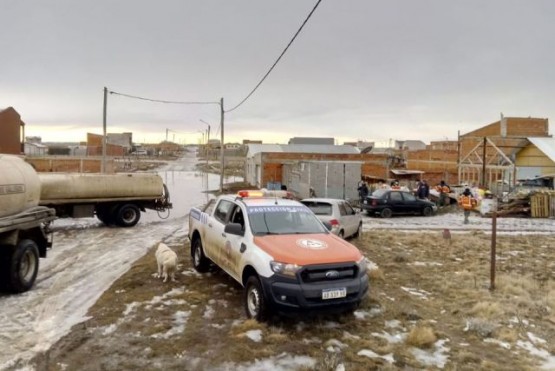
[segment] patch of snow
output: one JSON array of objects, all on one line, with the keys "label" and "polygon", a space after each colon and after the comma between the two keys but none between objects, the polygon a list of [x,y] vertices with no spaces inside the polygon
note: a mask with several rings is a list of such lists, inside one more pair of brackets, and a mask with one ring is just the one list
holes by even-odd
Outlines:
[{"label": "patch of snow", "polygon": [[320,326],[323,328],[330,329],[334,329],[342,327],[341,326],[338,322],[332,321],[327,321]]},{"label": "patch of snow", "polygon": [[490,343],[497,344],[503,348],[509,350],[511,349],[511,344],[499,340],[494,338],[488,338],[484,339],[485,344],[486,343]]},{"label": "patch of snow", "polygon": [[192,268],[185,270],[180,273],[185,276],[190,276],[201,277],[203,276],[194,269],[195,268]]},{"label": "patch of snow", "polygon": [[443,264],[438,262],[423,262],[417,261],[413,263],[409,263],[408,265],[421,266],[443,266]]},{"label": "patch of snow", "polygon": [[173,320],[173,325],[171,329],[162,334],[154,334],[150,336],[153,338],[157,338],[167,339],[175,335],[180,334],[184,332],[187,321],[192,311],[178,311],[174,313]]},{"label": "patch of snow", "polygon": [[225,364],[223,369],[227,370],[246,371],[266,371],[270,370],[275,371],[286,371],[302,369],[310,369],[314,368],[316,364],[316,360],[308,356],[293,356],[286,353],[283,353],[277,356],[259,360],[258,359],[251,363],[241,364]]},{"label": "patch of snow", "polygon": [[343,337],[344,339],[353,340],[360,340],[361,338],[360,336],[351,334],[350,332],[346,331],[343,332]]},{"label": "patch of snow", "polygon": [[548,351],[544,349],[537,348],[532,342],[528,341],[524,341],[518,340],[516,345],[521,348],[527,351],[532,355],[541,358],[543,362],[540,367],[541,369],[548,370],[555,370],[555,356]]},{"label": "patch of snow", "polygon": [[123,314],[124,317],[126,317],[132,313],[140,304],[141,303],[136,302],[131,302],[133,303],[126,304],[126,307],[122,314]]},{"label": "patch of snow", "polygon": [[213,307],[209,305],[207,305],[203,314],[203,318],[208,319],[212,319],[215,313],[215,311]]},{"label": "patch of snow", "polygon": [[536,336],[532,333],[531,332],[527,332],[527,335],[530,340],[533,344],[545,344],[548,342],[544,339],[540,338]]},{"label": "patch of snow", "polygon": [[413,288],[409,288],[401,286],[400,288],[404,291],[412,295],[419,297],[424,300],[428,300],[428,296],[429,296],[432,294],[424,290]]},{"label": "patch of snow", "polygon": [[345,371],[345,367],[343,363],[339,364],[338,364],[335,370],[336,371]]},{"label": "patch of snow", "polygon": [[119,327],[115,324],[112,324],[103,328],[102,333],[103,335],[107,335],[111,334],[116,331],[116,329]]},{"label": "patch of snow", "polygon": [[411,352],[416,359],[420,362],[426,366],[434,366],[439,368],[443,368],[447,362],[449,357],[447,353],[451,350],[447,346],[446,348],[444,344],[450,340],[446,339],[443,339],[437,341],[434,345],[434,349],[430,350],[429,351],[417,348],[411,348]]},{"label": "patch of snow", "polygon": [[370,350],[364,349],[357,353],[357,355],[362,356],[369,358],[379,358],[383,359],[392,364],[394,361],[393,354],[391,353],[384,356],[378,354]]},{"label": "patch of snow", "polygon": [[328,347],[325,349],[329,352],[332,352],[339,353],[344,349],[350,346],[336,339],[330,339],[323,345]]},{"label": "patch of snow", "polygon": [[371,335],[376,337],[381,338],[392,344],[395,344],[403,342],[407,335],[406,333],[389,334],[388,332],[384,331],[381,332],[383,333],[371,333]]},{"label": "patch of snow", "polygon": [[314,337],[309,339],[305,338],[304,338],[301,340],[303,344],[309,345],[312,344],[321,344],[322,342],[322,340]]},{"label": "patch of snow", "polygon": [[362,320],[366,319],[366,317],[372,318],[377,316],[383,313],[383,309],[378,307],[374,307],[376,308],[371,308],[370,311],[361,310],[357,310],[353,313],[356,319]]},{"label": "patch of snow", "polygon": [[245,333],[246,337],[247,337],[253,341],[256,342],[260,342],[262,339],[262,330],[258,329],[254,329],[256,330],[250,330]]},{"label": "patch of snow", "polygon": [[385,321],[385,327],[388,328],[397,328],[401,326],[401,322],[398,320],[388,320],[390,321]]}]

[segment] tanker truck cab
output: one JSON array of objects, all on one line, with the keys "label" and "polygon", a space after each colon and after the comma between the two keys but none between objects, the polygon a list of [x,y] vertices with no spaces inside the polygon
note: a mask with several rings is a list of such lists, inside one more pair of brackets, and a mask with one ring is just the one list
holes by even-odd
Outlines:
[{"label": "tanker truck cab", "polygon": [[332,234],[313,213],[309,208],[294,200],[267,196],[258,191],[242,191],[237,195],[223,195],[203,210],[193,207],[189,219],[189,237],[191,241],[191,256],[195,270],[206,273],[211,262],[226,272],[244,287],[243,301],[247,317],[263,321],[271,312],[328,311],[346,311],[355,309],[367,294],[369,284],[366,272],[366,259],[356,247]]}]

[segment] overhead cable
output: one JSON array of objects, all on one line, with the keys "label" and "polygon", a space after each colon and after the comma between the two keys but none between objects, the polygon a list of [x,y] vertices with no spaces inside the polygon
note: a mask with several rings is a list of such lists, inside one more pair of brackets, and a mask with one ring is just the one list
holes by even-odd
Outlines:
[{"label": "overhead cable", "polygon": [[118,95],[130,98],[147,101],[160,103],[173,104],[193,105],[206,104],[216,104],[220,105],[220,102],[211,102],[205,101],[207,102],[183,101],[174,101],[155,99],[141,97],[122,93],[114,92],[116,91],[109,91],[111,95],[112,94]]},{"label": "overhead cable", "polygon": [[271,67],[268,71],[259,82],[245,98],[238,104],[234,107],[230,109],[225,111],[226,113],[231,112],[238,108],[250,98],[250,97],[258,88],[264,81],[272,71],[281,59],[296,38],[312,15],[321,2],[323,0],[318,0],[317,2],[300,27],[295,34],[286,47]]}]

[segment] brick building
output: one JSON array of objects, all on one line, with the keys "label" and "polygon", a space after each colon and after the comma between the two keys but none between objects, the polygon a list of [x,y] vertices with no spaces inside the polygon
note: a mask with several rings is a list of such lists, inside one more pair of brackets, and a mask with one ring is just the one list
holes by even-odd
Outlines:
[{"label": "brick building", "polygon": [[19,114],[12,106],[5,109],[0,109],[0,153],[11,154],[21,154],[24,152],[23,143],[25,123],[21,119]]}]

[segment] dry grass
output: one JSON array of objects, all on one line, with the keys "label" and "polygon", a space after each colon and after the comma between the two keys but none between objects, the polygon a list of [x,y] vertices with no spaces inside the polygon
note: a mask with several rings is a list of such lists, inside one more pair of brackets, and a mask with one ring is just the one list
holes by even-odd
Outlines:
[{"label": "dry grass", "polygon": [[437,338],[432,328],[427,326],[418,325],[413,327],[409,333],[406,339],[406,344],[410,346],[421,348],[428,348],[432,346],[436,342]]},{"label": "dry grass", "polygon": [[[495,291],[489,291],[489,236],[481,232],[453,234],[452,243],[447,245],[440,232],[420,233],[401,233],[393,231],[371,231],[352,241],[380,268],[368,272],[371,283],[370,295],[361,305],[357,315],[340,315],[317,317],[278,318],[263,324],[246,319],[243,309],[241,287],[219,270],[203,275],[178,275],[178,283],[167,285],[152,277],[157,265],[150,254],[141,259],[102,296],[89,312],[92,319],[77,327],[38,362],[38,369],[57,370],[57,363],[79,370],[156,368],[197,370],[248,365],[256,359],[261,360],[283,354],[311,357],[315,362],[314,370],[334,370],[342,363],[347,370],[436,369],[418,361],[412,352],[413,346],[432,353],[438,339],[449,339],[446,369],[459,370],[492,369],[534,369],[538,367],[538,359],[524,351],[517,352],[506,350],[497,344],[483,342],[491,336],[516,348],[516,340],[526,339],[528,331],[552,343],[555,323],[555,250],[555,236],[534,236],[533,240],[528,236],[498,236],[498,274]],[[166,339],[150,337],[174,329],[174,316],[177,311],[190,312],[183,331]],[[145,304],[173,288],[184,289],[170,299],[181,300],[180,304],[162,305],[148,309]],[[183,271],[190,271],[189,244],[171,246],[178,254]],[[261,342],[256,342],[244,335],[251,330],[261,330]],[[133,302],[139,303],[131,318],[123,316],[124,309]],[[103,335],[102,330],[113,324],[119,325],[115,332]],[[361,350],[373,351],[379,358],[358,355]],[[392,355],[394,364],[381,357]],[[545,345],[545,349],[553,351],[553,345]]]}]

